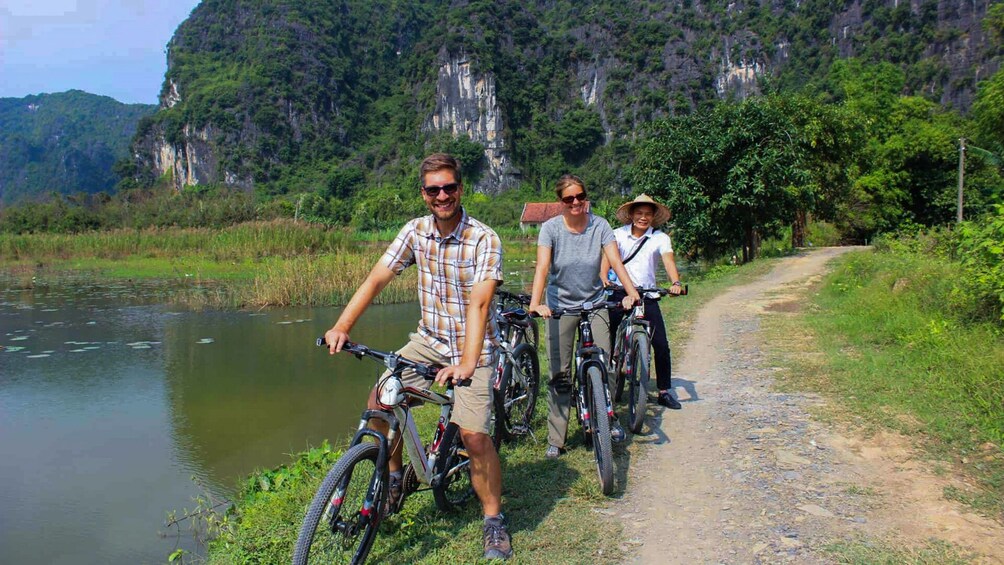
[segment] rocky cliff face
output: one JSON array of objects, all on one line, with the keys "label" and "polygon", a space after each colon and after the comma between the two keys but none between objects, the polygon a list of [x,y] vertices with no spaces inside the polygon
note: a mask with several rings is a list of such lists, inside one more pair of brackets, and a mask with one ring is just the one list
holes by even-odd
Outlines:
[{"label": "rocky cliff face", "polygon": [[519,182],[505,142],[503,114],[496,95],[496,79],[492,73],[479,74],[472,72],[471,62],[465,55],[444,57],[440,65],[436,87],[436,104],[433,113],[425,122],[423,129],[432,132],[448,132],[455,137],[465,135],[484,146],[487,170],[474,186],[475,191],[494,194],[516,186]]},{"label": "rocky cliff face", "polygon": [[[756,96],[767,76],[786,89],[821,79],[834,57],[860,57],[870,62],[886,60],[909,70],[907,89],[964,111],[971,105],[976,83],[998,69],[979,24],[991,0],[854,0],[836,4],[829,0],[675,0],[670,3],[530,0],[499,0],[489,4],[426,0],[316,1],[266,0],[256,3],[233,0],[205,0],[179,29],[170,45],[168,79],[162,93],[160,117],[144,129],[133,145],[137,161],[158,176],[170,172],[176,187],[214,182],[245,188],[266,182],[281,185],[269,190],[314,190],[317,183],[295,178],[306,168],[317,171],[347,163],[384,179],[386,169],[401,177],[414,148],[436,131],[465,136],[484,146],[487,167],[474,189],[493,195],[562,166],[556,147],[574,127],[559,127],[570,110],[582,107],[599,115],[604,143],[634,139],[652,119],[692,110],[707,100]],[[290,178],[302,185],[287,188]]]}]

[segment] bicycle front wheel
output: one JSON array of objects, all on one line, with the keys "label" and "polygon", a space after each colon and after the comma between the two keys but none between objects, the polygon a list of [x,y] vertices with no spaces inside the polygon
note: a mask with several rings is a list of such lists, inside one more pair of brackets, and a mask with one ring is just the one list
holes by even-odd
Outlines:
[{"label": "bicycle front wheel", "polygon": [[587,370],[587,375],[590,391],[589,408],[592,421],[592,444],[596,460],[598,474],[601,490],[604,495],[610,495],[613,490],[613,463],[610,424],[607,411],[606,398],[604,392],[604,384],[601,371],[597,366],[590,366]]},{"label": "bicycle front wheel", "polygon": [[629,392],[629,425],[631,432],[636,434],[641,431],[646,413],[647,393],[646,387],[649,380],[650,362],[650,347],[649,338],[646,332],[642,331],[635,331],[632,341],[631,354],[631,368]]},{"label": "bicycle front wheel", "polygon": [[383,507],[386,496],[387,467],[378,468],[376,464],[379,447],[372,443],[360,443],[349,449],[335,464],[323,481],[308,509],[297,540],[293,556],[293,565],[304,565],[313,563],[360,564],[364,562],[374,541],[383,512]]},{"label": "bicycle front wheel", "polygon": [[460,435],[460,430],[456,423],[448,423],[440,444],[434,469],[434,475],[438,481],[432,489],[436,505],[442,511],[449,511],[463,504],[474,495],[473,485],[471,480],[469,460]]}]

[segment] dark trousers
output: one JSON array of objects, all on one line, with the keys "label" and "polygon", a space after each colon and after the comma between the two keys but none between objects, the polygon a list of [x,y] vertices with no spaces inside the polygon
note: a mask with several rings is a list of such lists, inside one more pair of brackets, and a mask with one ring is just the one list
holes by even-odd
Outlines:
[{"label": "dark trousers", "polygon": [[[643,298],[645,318],[649,323],[651,330],[651,340],[655,365],[657,385],[660,391],[671,389],[671,354],[664,322],[658,301],[654,299]],[[626,312],[619,310],[610,310],[610,328],[611,344],[615,338],[617,329]],[[625,295],[622,291],[615,291],[610,300],[622,300]]]}]

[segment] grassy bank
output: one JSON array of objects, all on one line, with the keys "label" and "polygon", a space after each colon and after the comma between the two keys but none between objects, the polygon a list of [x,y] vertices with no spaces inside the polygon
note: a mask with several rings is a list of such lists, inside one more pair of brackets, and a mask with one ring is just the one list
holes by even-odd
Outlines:
[{"label": "grassy bank", "polygon": [[[542,455],[547,442],[544,427],[547,407],[542,398],[538,405],[533,437],[504,448],[501,454],[504,477],[504,508],[510,520],[518,563],[620,563],[625,557],[620,523],[603,511],[608,499],[600,494],[592,453],[583,445],[577,425],[573,421],[569,433],[569,451],[558,460],[546,460]],[[220,526],[218,538],[210,545],[209,563],[288,562],[306,506],[338,452],[325,446],[294,457],[289,465],[250,476],[239,498]],[[393,517],[379,535],[371,559],[381,563],[475,563],[481,554],[480,509],[475,501],[453,515],[439,513],[429,493],[416,493],[400,515]],[[772,262],[766,261],[740,267],[721,267],[689,279],[691,295],[662,302],[672,340],[681,348],[689,325],[700,306],[729,287],[755,278],[771,267]],[[615,447],[616,496],[621,496],[633,461],[641,455],[643,447],[630,441]],[[416,411],[420,429],[430,430],[436,415],[430,408]],[[547,372],[547,358],[541,351],[542,371]]]},{"label": "grassy bank", "polygon": [[968,477],[973,487],[966,489],[948,488],[944,494],[948,498],[959,500],[986,514],[999,517],[1004,509],[1004,459],[1000,447],[1004,438],[1004,345],[1000,323],[989,317],[972,316],[975,306],[961,303],[969,299],[958,291],[968,275],[964,267],[949,258],[899,249],[895,251],[855,253],[839,260],[836,270],[823,281],[807,312],[770,318],[769,325],[779,365],[790,367],[781,381],[783,387],[818,392],[834,400],[824,416],[848,423],[865,433],[880,429],[892,429],[910,437],[930,458],[933,471]]},{"label": "grassy bank", "polygon": [[[235,309],[274,306],[344,304],[368,273],[396,232],[365,233],[342,229],[332,229],[284,220],[243,224],[220,229],[170,229],[120,230],[73,235],[47,234],[18,235],[0,234],[0,264],[14,286],[24,288],[40,285],[62,284],[69,275],[95,279],[164,280],[167,301],[193,308]],[[505,237],[507,281],[517,288],[528,285],[532,273],[528,276],[534,251],[532,241],[513,233]],[[409,269],[380,294],[379,302],[398,302],[414,299],[415,271]]]}]

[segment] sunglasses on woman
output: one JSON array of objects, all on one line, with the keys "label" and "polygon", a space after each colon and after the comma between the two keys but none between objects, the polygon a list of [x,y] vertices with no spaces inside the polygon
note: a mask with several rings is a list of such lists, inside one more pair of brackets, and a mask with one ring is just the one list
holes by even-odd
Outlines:
[{"label": "sunglasses on woman", "polygon": [[448,195],[452,195],[457,192],[460,186],[459,183],[450,183],[440,186],[423,186],[422,188],[428,196],[434,198],[438,197],[441,190]]},{"label": "sunglasses on woman", "polygon": [[582,192],[575,195],[566,196],[561,198],[561,201],[567,204],[571,204],[577,200],[583,202],[587,200],[586,192]]}]

